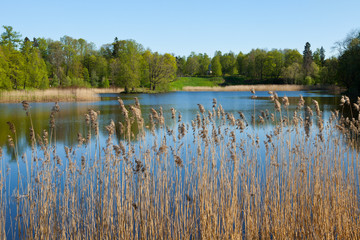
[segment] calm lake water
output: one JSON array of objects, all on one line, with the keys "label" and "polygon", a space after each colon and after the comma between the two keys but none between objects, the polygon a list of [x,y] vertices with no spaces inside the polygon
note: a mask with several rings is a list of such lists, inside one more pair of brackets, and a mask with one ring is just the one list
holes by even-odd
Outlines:
[{"label": "calm lake water", "polygon": [[[256,92],[257,99],[251,99],[252,94],[249,92],[171,92],[173,93],[155,94],[134,94],[130,95],[114,94],[102,94],[102,100],[97,102],[89,102],[59,103],[60,111],[56,116],[56,135],[57,147],[59,156],[65,156],[64,146],[74,147],[78,144],[77,135],[80,132],[85,138],[87,131],[87,127],[85,123],[85,115],[89,109],[100,111],[99,121],[100,141],[105,144],[107,133],[105,127],[112,119],[116,124],[123,120],[119,105],[117,98],[120,96],[126,106],[134,104],[134,96],[139,99],[143,116],[145,120],[145,126],[150,124],[148,118],[151,108],[158,110],[162,107],[167,124],[170,128],[177,129],[177,124],[171,118],[171,108],[175,108],[177,115],[181,113],[183,122],[190,125],[191,120],[194,119],[199,111],[198,104],[202,104],[206,110],[212,110],[213,98],[217,99],[217,105],[221,104],[224,110],[229,113],[233,113],[236,118],[239,118],[239,111],[243,112],[248,122],[251,123],[251,116],[254,112],[254,103],[255,101],[256,117],[262,111],[268,110],[274,113],[274,103],[270,101],[268,92]],[[18,150],[21,157],[25,152],[27,156],[31,156],[31,152],[29,130],[31,125],[28,117],[22,107],[22,103],[16,104],[0,104],[0,145],[3,149],[3,159],[2,166],[7,169],[10,191],[17,186],[18,163],[15,158],[13,151],[9,148],[7,136],[11,133],[7,122],[12,122],[16,127]],[[318,101],[325,121],[329,118],[331,110],[339,109],[340,95],[334,95],[319,91],[295,91],[293,92],[276,92],[280,97],[287,96],[290,102],[289,111],[289,116],[292,116],[293,112],[296,109],[300,94],[305,98],[305,105],[309,105],[313,108],[312,100]],[[36,133],[41,135],[43,130],[49,131],[49,116],[54,103],[30,103],[31,108],[30,111]],[[272,126],[260,125],[252,126],[251,124],[245,131],[258,133],[261,143],[264,139],[266,130],[271,130]],[[26,175],[26,165],[21,161],[19,161],[20,174]],[[15,210],[7,216],[9,225],[14,214]],[[117,134],[117,137],[121,139],[123,137]]]},{"label": "calm lake water", "polygon": [[[56,134],[57,142],[70,147],[77,144],[77,133],[81,133],[86,136],[85,115],[90,108],[96,111],[100,111],[99,123],[100,137],[103,138],[107,135],[105,127],[112,120],[117,124],[122,118],[117,97],[121,97],[126,106],[133,104],[136,96],[140,101],[142,113],[145,120],[145,125],[148,125],[148,117],[151,107],[157,110],[162,106],[166,120],[171,120],[171,108],[176,108],[177,114],[181,113],[183,122],[188,123],[197,116],[195,115],[199,110],[197,104],[202,104],[206,110],[212,110],[212,99],[216,97],[218,105],[221,104],[226,112],[234,113],[235,117],[238,118],[238,111],[243,112],[249,122],[254,110],[254,101],[251,97],[251,92],[172,92],[174,93],[154,94],[131,94],[133,95],[102,94],[102,100],[97,102],[82,102],[60,103],[60,111],[56,116]],[[27,116],[20,103],[16,104],[0,104],[0,146],[5,150],[7,162],[14,160],[9,156],[7,136],[11,133],[6,123],[11,122],[15,125],[17,133],[19,153],[29,150],[29,131],[31,124]],[[299,99],[300,93],[304,98],[307,105],[311,105],[313,99],[318,101],[325,120],[331,111],[337,109],[339,105],[340,96],[328,94],[323,92],[292,91],[294,92],[278,92],[279,97],[288,96],[290,103],[289,110],[291,114],[295,109]],[[30,103],[31,108],[30,110],[34,126],[35,132],[40,133],[44,130],[49,130],[49,116],[54,103]],[[269,100],[269,94],[266,92],[256,92],[258,98],[255,100],[256,116],[267,109],[272,113],[274,109],[274,103]],[[167,124],[171,126],[174,121],[167,121]]]}]

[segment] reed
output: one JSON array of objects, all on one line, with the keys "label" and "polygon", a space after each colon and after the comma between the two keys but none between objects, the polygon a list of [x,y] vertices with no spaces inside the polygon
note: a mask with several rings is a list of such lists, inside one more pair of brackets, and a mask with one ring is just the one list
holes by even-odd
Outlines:
[{"label": "reed", "polygon": [[97,88],[78,88],[70,89],[52,88],[54,89],[38,90],[24,90],[2,91],[0,93],[0,103],[13,103],[20,102],[24,100],[31,102],[43,102],[76,101],[96,101],[100,100],[99,93],[119,93],[123,91],[123,89],[119,88],[95,89]]},{"label": "reed", "polygon": [[[19,238],[32,239],[241,239],[356,239],[360,237],[359,207],[359,159],[357,137],[359,133],[359,119],[349,119],[334,111],[329,119],[324,120],[316,101],[307,111],[301,96],[297,111],[291,118],[287,110],[288,98],[280,99],[275,93],[271,93],[275,108],[275,114],[268,111],[257,113],[254,106],[254,120],[249,123],[241,112],[238,119],[231,113],[226,112],[214,98],[212,110],[199,105],[199,111],[191,123],[182,122],[180,113],[171,108],[171,121],[175,126],[166,125],[162,109],[152,109],[149,116],[149,126],[147,131],[139,102],[135,100],[134,105],[128,107],[119,99],[123,117],[121,124],[110,123],[106,128],[108,135],[105,142],[100,142],[98,122],[101,114],[90,109],[86,117],[87,132],[78,134],[79,144],[75,147],[64,147],[65,158],[61,158],[52,134],[43,131],[37,137],[31,160],[23,159],[30,166],[27,176],[20,176],[26,185],[13,191],[18,203],[18,221],[14,221],[12,229],[19,232]],[[6,178],[1,167],[0,182],[0,223],[5,222],[4,212],[8,204],[4,190]],[[260,139],[256,129],[272,121],[274,126],[266,135],[266,139]],[[6,235],[4,224],[0,224],[0,237]],[[51,131],[56,131],[56,121],[52,121]],[[136,137],[131,130],[135,127],[140,131]],[[315,109],[316,117],[310,114],[311,108]],[[350,103],[344,102],[344,107],[351,107]],[[253,128],[248,134],[245,128]],[[312,126],[314,120],[319,127]],[[257,118],[255,114],[260,114],[261,118]]]}]

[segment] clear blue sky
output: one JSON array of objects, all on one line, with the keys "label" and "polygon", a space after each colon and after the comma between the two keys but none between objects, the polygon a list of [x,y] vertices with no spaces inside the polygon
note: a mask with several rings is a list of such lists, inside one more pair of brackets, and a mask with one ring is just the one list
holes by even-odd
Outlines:
[{"label": "clear blue sky", "polygon": [[163,53],[167,52],[187,56],[193,51],[197,53],[206,53],[212,56],[216,50],[248,53],[253,48],[262,48],[270,50],[274,48],[281,49],[288,48],[297,49],[302,53],[305,43],[310,42],[313,50],[322,46],[326,49],[326,56],[337,54],[331,49],[336,41],[343,40],[350,31],[360,28],[360,0],[302,0],[236,0],[211,1],[195,0],[135,0],[124,1],[120,0],[86,1],[70,0],[54,1],[20,0],[18,1],[3,1],[1,5],[0,24],[13,26],[14,30],[21,33],[23,37],[43,37],[58,40],[65,35],[75,38],[83,38],[89,42],[95,43],[98,49],[102,45],[113,41],[116,36],[120,39],[133,39],[140,43],[146,48]]}]

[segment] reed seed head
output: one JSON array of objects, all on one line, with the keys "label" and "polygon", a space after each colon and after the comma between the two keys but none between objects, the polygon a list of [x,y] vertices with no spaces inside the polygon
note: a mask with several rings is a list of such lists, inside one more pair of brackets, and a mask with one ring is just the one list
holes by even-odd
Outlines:
[{"label": "reed seed head", "polygon": [[10,131],[15,135],[16,134],[16,130],[15,125],[11,122],[8,121],[7,123],[9,126]]}]

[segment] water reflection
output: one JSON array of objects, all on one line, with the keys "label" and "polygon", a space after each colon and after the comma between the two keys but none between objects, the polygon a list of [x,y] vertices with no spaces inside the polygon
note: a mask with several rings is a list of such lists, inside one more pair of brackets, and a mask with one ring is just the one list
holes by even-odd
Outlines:
[{"label": "water reflection", "polygon": [[[238,111],[244,113],[248,122],[251,123],[251,116],[254,112],[254,101],[251,97],[251,92],[173,92],[175,93],[122,95],[112,94],[102,94],[102,101],[94,102],[70,103],[59,103],[60,107],[60,112],[56,114],[56,142],[69,146],[75,146],[77,143],[77,133],[81,133],[84,137],[88,131],[85,122],[85,115],[89,109],[100,112],[99,122],[100,138],[105,138],[106,134],[105,126],[112,120],[116,123],[124,121],[117,100],[120,95],[126,106],[134,103],[134,97],[140,99],[141,109],[145,122],[145,126],[149,126],[149,120],[148,116],[152,107],[157,110],[162,106],[167,126],[171,127],[175,124],[171,117],[171,108],[175,108],[177,114],[181,113],[183,122],[188,123],[195,117],[198,111],[198,103],[203,105],[207,111],[212,109],[212,99],[216,98],[226,112],[233,113],[236,118],[239,118]],[[8,156],[9,152],[7,142],[10,131],[6,122],[12,122],[16,127],[19,152],[21,153],[30,148],[30,131],[31,125],[29,119],[22,107],[21,103],[16,104],[0,104],[0,145],[5,151]],[[279,97],[288,96],[290,104],[289,111],[290,117],[296,109],[300,93],[304,97],[305,105],[312,105],[312,100],[318,101],[324,119],[328,118],[331,110],[338,109],[340,97],[336,95],[330,95],[323,92],[315,92],[298,91],[294,92],[278,92]],[[49,118],[52,107],[55,103],[30,103],[31,107],[30,111],[36,133],[41,133],[44,129],[49,131]],[[274,112],[274,104],[269,99],[269,94],[266,92],[256,92],[257,97],[255,104],[256,115],[260,115],[262,111],[267,111]],[[266,121],[266,124],[272,125],[272,121]],[[118,132],[118,138],[122,137]],[[132,129],[136,132],[136,127]]]}]

